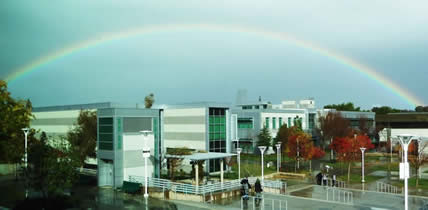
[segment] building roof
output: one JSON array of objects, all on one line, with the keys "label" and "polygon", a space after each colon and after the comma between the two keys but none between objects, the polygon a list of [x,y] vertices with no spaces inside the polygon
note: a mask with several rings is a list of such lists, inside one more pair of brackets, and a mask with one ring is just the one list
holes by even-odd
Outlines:
[{"label": "building roof", "polygon": [[165,105],[164,108],[166,109],[173,108],[171,109],[180,108],[199,108],[203,107],[220,108],[229,108],[231,105],[227,103],[215,102],[193,102],[189,103],[185,103],[169,105]]},{"label": "building roof", "polygon": [[167,158],[182,158],[190,160],[204,160],[217,159],[229,157],[236,156],[236,154],[230,153],[221,153],[213,152],[209,152],[207,153],[194,153],[190,155],[171,155],[167,154],[166,157]]},{"label": "building roof", "polygon": [[38,107],[34,107],[33,110],[34,112],[38,112],[57,111],[76,110],[88,109],[92,109],[109,108],[113,107],[113,104],[110,102],[103,102],[99,103],[94,103],[82,104],[66,105],[50,106]]}]

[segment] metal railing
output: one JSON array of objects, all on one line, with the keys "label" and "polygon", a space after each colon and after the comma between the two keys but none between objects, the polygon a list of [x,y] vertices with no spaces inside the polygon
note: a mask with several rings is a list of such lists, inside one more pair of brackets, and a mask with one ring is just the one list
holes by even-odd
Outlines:
[{"label": "metal railing", "polygon": [[328,201],[338,202],[348,204],[353,204],[353,193],[348,191],[341,190],[336,188],[327,188],[326,199]]},{"label": "metal railing", "polygon": [[[173,182],[169,180],[165,179],[154,178],[148,177],[148,186],[151,187],[160,188],[164,190],[170,190],[174,192],[189,194],[208,194],[216,192],[220,192],[233,190],[240,189],[241,185],[240,180],[234,180],[223,182],[224,183],[219,182],[211,184],[203,185],[198,186],[190,184]],[[264,180],[264,187],[272,188],[277,189],[281,192],[285,191],[286,187],[287,186],[285,182],[268,180]],[[129,181],[132,182],[141,183],[143,187],[145,183],[144,176],[137,176],[129,175]],[[249,181],[253,186],[257,178],[251,177]]]},{"label": "metal railing", "polygon": [[321,185],[324,186],[331,187],[346,188],[346,182],[338,180],[328,179],[324,180],[321,180]]},{"label": "metal railing", "polygon": [[268,210],[270,209],[275,210],[288,210],[288,204],[287,200],[283,200],[266,198],[265,199],[263,195],[259,197],[255,196],[242,196],[240,206],[242,210],[244,209],[249,210],[261,209]]},{"label": "metal railing", "polygon": [[390,193],[395,194],[399,194],[398,187],[382,182],[377,181],[376,184],[376,190],[377,192]]}]

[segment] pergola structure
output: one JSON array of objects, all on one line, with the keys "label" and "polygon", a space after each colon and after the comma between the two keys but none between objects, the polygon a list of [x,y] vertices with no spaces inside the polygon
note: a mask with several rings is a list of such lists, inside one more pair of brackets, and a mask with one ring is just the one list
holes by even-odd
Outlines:
[{"label": "pergola structure", "polygon": [[[168,154],[164,156],[167,158],[180,158],[193,161],[197,161],[215,159],[221,159],[220,164],[220,179],[222,184],[224,181],[224,173],[223,168],[224,162],[224,158],[235,156],[237,154],[227,153],[207,152],[209,153],[195,153],[188,155],[170,155]],[[195,164],[195,176],[196,186],[200,185],[199,184],[199,173],[198,164]]]}]

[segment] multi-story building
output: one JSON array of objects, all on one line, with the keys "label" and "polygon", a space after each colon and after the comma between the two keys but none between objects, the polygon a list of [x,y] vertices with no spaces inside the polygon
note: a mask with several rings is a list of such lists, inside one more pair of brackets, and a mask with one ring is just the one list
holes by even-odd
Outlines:
[{"label": "multi-story building", "polygon": [[233,148],[239,147],[244,148],[244,152],[253,152],[257,144],[258,139],[257,136],[264,127],[268,128],[273,139],[275,137],[280,127],[284,124],[286,124],[290,127],[296,125],[301,126],[303,130],[308,130],[309,126],[308,117],[309,115],[307,109],[280,109],[278,108],[274,109],[272,105],[266,102],[259,102],[257,103],[251,103],[238,105],[238,108],[232,110],[232,114],[237,116],[237,122],[238,138],[233,140]]},{"label": "multi-story building", "polygon": [[379,143],[385,143],[389,139],[395,140],[390,137],[394,137],[400,134],[410,134],[423,137],[428,141],[428,112],[408,112],[404,113],[391,113],[384,115],[376,115],[376,126],[379,131]]},{"label": "multi-story building", "polygon": [[[192,103],[190,104],[168,106],[164,111],[164,149],[166,153],[169,148],[185,147],[197,151],[228,153],[231,151],[231,113],[228,105],[215,103]],[[220,160],[216,159],[211,159],[205,168],[210,172],[220,171]]]},{"label": "multi-story building", "polygon": [[[130,175],[140,176],[144,176],[144,160],[142,154],[143,147],[149,147],[151,152],[151,156],[148,161],[148,173],[150,177],[160,177],[162,137],[162,110],[154,109],[119,108],[106,108],[99,109],[97,114],[98,120],[97,158],[98,164],[98,186],[105,186],[121,187],[124,180],[128,181]],[[140,131],[149,131],[151,132],[145,139]]]}]

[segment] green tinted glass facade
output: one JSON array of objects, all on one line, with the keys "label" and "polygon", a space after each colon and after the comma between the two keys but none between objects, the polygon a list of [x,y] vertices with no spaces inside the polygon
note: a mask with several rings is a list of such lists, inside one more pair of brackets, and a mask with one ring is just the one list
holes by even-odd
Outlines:
[{"label": "green tinted glass facade", "polygon": [[282,125],[282,117],[279,117],[279,129]]},{"label": "green tinted glass facade", "polygon": [[98,128],[99,132],[98,136],[99,142],[98,141],[99,149],[102,150],[113,150],[113,138],[114,140],[113,131],[113,118],[99,118]]},{"label": "green tinted glass facade", "polygon": [[265,120],[265,127],[268,128],[269,128],[269,117],[266,117]]},{"label": "green tinted glass facade", "polygon": [[276,119],[274,116],[272,119],[272,128],[275,129],[276,129]]},{"label": "green tinted glass facade", "polygon": [[[226,151],[226,109],[224,108],[209,108],[209,151],[212,152],[220,152],[225,153]],[[210,172],[216,171],[220,171],[220,160],[210,160]]]},{"label": "green tinted glass facade", "polygon": [[252,129],[253,127],[253,122],[252,118],[238,118],[238,129]]}]

